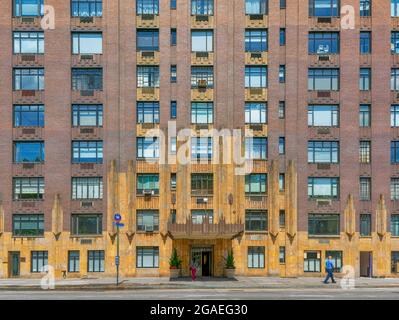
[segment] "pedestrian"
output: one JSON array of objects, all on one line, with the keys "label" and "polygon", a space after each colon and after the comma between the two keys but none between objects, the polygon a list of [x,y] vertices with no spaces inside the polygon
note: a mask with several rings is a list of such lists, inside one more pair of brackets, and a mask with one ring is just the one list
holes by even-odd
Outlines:
[{"label": "pedestrian", "polygon": [[327,274],[326,278],[325,278],[324,282],[326,285],[331,277],[332,283],[336,283],[333,273],[334,269],[334,263],[332,259],[332,256],[328,256],[328,257],[325,262],[325,267]]},{"label": "pedestrian", "polygon": [[192,281],[195,281],[196,279],[196,275],[197,269],[194,264],[191,264],[190,269],[191,273],[191,277]]}]

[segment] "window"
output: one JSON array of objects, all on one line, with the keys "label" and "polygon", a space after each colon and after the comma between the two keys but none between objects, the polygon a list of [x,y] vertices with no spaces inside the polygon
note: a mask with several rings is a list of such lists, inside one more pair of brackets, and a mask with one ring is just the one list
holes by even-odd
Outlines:
[{"label": "window", "polygon": [[68,272],[71,273],[76,273],[80,272],[80,251],[68,251]]},{"label": "window", "polygon": [[394,17],[398,17],[399,15],[399,0],[391,0],[391,16]]},{"label": "window", "polygon": [[245,156],[247,160],[251,159],[256,160],[267,160],[267,152],[268,154],[267,145],[268,147],[267,138],[265,137],[255,137],[251,138],[246,138],[245,141]]},{"label": "window", "polygon": [[308,180],[308,198],[328,198],[335,199],[339,197],[339,178],[309,177]]},{"label": "window", "polygon": [[285,153],[285,137],[279,137],[279,146],[278,144],[279,155],[284,155]]},{"label": "window", "polygon": [[160,111],[159,102],[137,102],[137,123],[159,123],[160,119]]},{"label": "window", "polygon": [[284,101],[280,101],[279,103],[279,107],[278,112],[279,119],[284,119],[285,117],[285,103]]},{"label": "window", "polygon": [[369,141],[360,141],[360,151],[359,158],[360,163],[370,163],[371,159],[371,142]]},{"label": "window", "polygon": [[399,141],[391,141],[391,163],[394,164],[399,163]]},{"label": "window", "polygon": [[391,224],[391,235],[395,237],[398,237],[399,235],[399,215],[397,214],[392,214],[391,217],[390,226]]},{"label": "window", "polygon": [[44,54],[44,32],[13,32],[13,54]]},{"label": "window", "polygon": [[102,231],[102,214],[71,214],[71,235],[101,235]]},{"label": "window", "polygon": [[44,90],[44,68],[16,68],[13,70],[14,82],[14,90]]},{"label": "window", "polygon": [[360,200],[365,201],[371,200],[371,178],[367,177],[361,177],[360,180]]},{"label": "window", "polygon": [[102,54],[102,33],[91,33],[85,32],[83,33],[72,33],[72,54]]},{"label": "window", "polygon": [[321,256],[320,251],[305,251],[304,254],[304,272],[321,272]]},{"label": "window", "polygon": [[169,150],[170,154],[172,155],[176,155],[177,151],[177,138],[176,136],[174,137],[170,137]]},{"label": "window", "polygon": [[32,163],[37,163],[44,162],[45,155],[44,154],[44,142],[14,142],[14,162],[17,163],[27,162]]},{"label": "window", "polygon": [[280,246],[279,249],[279,263],[281,264],[285,264],[286,260],[286,250],[285,246]]},{"label": "window", "polygon": [[177,44],[177,32],[176,28],[172,28],[171,31],[171,46],[176,46]]},{"label": "window", "polygon": [[248,231],[267,231],[267,211],[261,210],[246,210],[245,217],[245,230]]},{"label": "window", "polygon": [[213,50],[213,31],[211,30],[205,30],[203,31],[192,31],[191,35],[192,41],[192,52],[212,52]]},{"label": "window", "polygon": [[394,68],[392,69],[391,70],[391,90],[394,91],[398,91],[399,89],[399,68]]},{"label": "window", "polygon": [[191,174],[191,194],[194,195],[212,195],[213,193],[213,174],[209,173],[203,173],[199,174]]},{"label": "window", "polygon": [[170,219],[171,223],[175,224],[176,222],[176,209],[171,209],[170,212]]},{"label": "window", "polygon": [[360,71],[359,86],[359,90],[366,91],[370,90],[371,88],[371,69],[369,68],[361,68]]},{"label": "window", "polygon": [[12,216],[13,222],[13,236],[18,237],[38,237],[44,235],[44,214],[15,214]]},{"label": "window", "polygon": [[286,7],[286,0],[280,0],[280,9],[285,9]]},{"label": "window", "polygon": [[102,177],[72,177],[72,199],[75,200],[98,199],[103,199],[103,184]]},{"label": "window", "polygon": [[309,231],[309,236],[321,236],[340,235],[340,214],[309,214],[308,227]]},{"label": "window", "polygon": [[13,200],[24,200],[26,199],[35,200],[44,199],[44,178],[28,177],[30,178],[13,178]]},{"label": "window", "polygon": [[286,42],[286,37],[285,33],[286,29],[284,28],[280,28],[279,37],[279,42],[280,46],[285,46]]},{"label": "window", "polygon": [[267,108],[266,103],[248,102],[245,105],[245,123],[248,124],[266,124],[267,122]]},{"label": "window", "polygon": [[391,178],[391,184],[390,188],[391,192],[391,200],[399,200],[399,178]]},{"label": "window", "polygon": [[79,68],[72,68],[72,90],[103,90],[103,70],[100,68],[93,68],[89,69]]},{"label": "window", "polygon": [[72,141],[72,150],[73,156],[72,163],[103,163],[103,141]]},{"label": "window", "polygon": [[322,17],[335,17],[339,16],[339,12],[340,8],[339,0],[309,0],[309,16]]},{"label": "window", "polygon": [[209,124],[213,123],[213,103],[211,102],[196,102],[191,104],[191,120],[192,124]]},{"label": "window", "polygon": [[102,15],[102,0],[72,0],[72,7],[71,11],[73,17],[96,17],[94,16],[101,17]]},{"label": "window", "polygon": [[268,41],[267,29],[246,29],[245,34],[245,51],[248,52],[263,52],[268,50],[268,46],[267,39]]},{"label": "window", "polygon": [[248,88],[267,88],[267,67],[265,66],[246,66],[245,69],[245,87]]},{"label": "window", "polygon": [[212,137],[194,137],[192,138],[191,139],[191,159],[194,160],[211,160],[212,158],[212,147],[213,149]]},{"label": "window", "polygon": [[14,16],[43,16],[44,14],[44,0],[14,0],[13,12]]},{"label": "window", "polygon": [[391,272],[394,273],[398,273],[399,271],[399,251],[392,251],[391,254]]},{"label": "window", "polygon": [[359,126],[362,127],[370,127],[371,123],[371,106],[369,105],[361,104],[359,110]]},{"label": "window", "polygon": [[176,119],[177,117],[177,102],[175,101],[171,101],[170,108],[170,118],[172,119]]},{"label": "window", "polygon": [[286,76],[286,72],[285,65],[280,65],[279,68],[279,82],[281,83],[285,83]]},{"label": "window", "polygon": [[83,126],[86,127],[103,127],[103,105],[72,105],[72,126],[75,127]]},{"label": "window", "polygon": [[320,90],[335,91],[339,90],[339,69],[329,69],[325,68],[321,69],[316,69],[310,68],[308,72],[308,90]]},{"label": "window", "polygon": [[279,212],[279,224],[280,228],[285,228],[286,223],[285,219],[286,221],[286,216],[284,208],[283,210],[282,208]]},{"label": "window", "polygon": [[177,177],[176,173],[171,173],[170,182],[170,187],[172,191],[175,191],[177,186]]},{"label": "window", "polygon": [[262,195],[266,196],[267,190],[267,174],[250,174],[245,176],[245,192],[247,196],[258,195]]},{"label": "window", "polygon": [[213,222],[213,211],[211,210],[192,210],[191,213],[191,219],[193,224],[204,224],[207,219],[211,225]]},{"label": "window", "polygon": [[213,88],[214,75],[213,72],[213,67],[191,67],[191,87],[194,88]]},{"label": "window", "polygon": [[136,264],[137,268],[158,268],[159,266],[159,247],[137,247],[137,250],[136,255],[137,259]]},{"label": "window", "polygon": [[44,127],[44,105],[14,105],[13,112],[14,127]]},{"label": "window", "polygon": [[147,14],[155,14],[155,15],[159,14],[159,0],[136,0],[136,10],[138,15]]},{"label": "window", "polygon": [[339,122],[339,107],[336,105],[308,105],[308,126],[313,127],[337,127]]},{"label": "window", "polygon": [[361,33],[360,31],[360,54],[370,54],[371,52],[371,32],[366,32],[362,31]]},{"label": "window", "polygon": [[48,251],[31,251],[31,273],[38,273],[46,271],[45,269],[48,264]]},{"label": "window", "polygon": [[284,173],[280,173],[279,176],[279,190],[280,192],[284,192],[285,188],[285,175]]},{"label": "window", "polygon": [[157,174],[137,174],[137,194],[143,194],[146,192],[151,192],[154,194],[159,194],[159,175]]},{"label": "window", "polygon": [[137,50],[140,51],[158,51],[159,49],[159,30],[143,29],[138,29],[136,33],[136,38]]},{"label": "window", "polygon": [[391,105],[391,127],[399,127],[399,105]]},{"label": "window", "polygon": [[148,87],[159,87],[159,80],[160,82],[159,73],[159,66],[138,66],[137,69],[137,85],[139,88]]},{"label": "window", "polygon": [[177,8],[176,1],[177,0],[171,0],[170,3],[170,7],[173,11],[174,10]]},{"label": "window", "polygon": [[360,214],[360,236],[364,237],[367,236],[371,236],[371,214]]},{"label": "window", "polygon": [[257,247],[249,246],[248,249],[248,268],[264,268],[265,266],[265,247]]},{"label": "window", "polygon": [[392,31],[391,34],[391,53],[398,54],[399,54],[399,32]]},{"label": "window", "polygon": [[150,232],[159,230],[159,212],[155,210],[138,210],[137,213],[137,231],[141,231],[141,232],[145,231]]},{"label": "window", "polygon": [[140,159],[155,159],[159,158],[159,139],[156,137],[138,137],[137,140],[137,158]]},{"label": "window", "polygon": [[248,15],[263,15],[268,13],[268,0],[245,0],[245,14]]},{"label": "window", "polygon": [[88,272],[104,272],[104,258],[105,254],[103,250],[88,250]]},{"label": "window", "polygon": [[343,256],[342,251],[326,251],[325,253],[325,257],[326,259],[331,256],[333,262],[334,268],[334,272],[341,272],[341,271],[343,264]]},{"label": "window", "polygon": [[173,83],[177,82],[177,66],[175,65],[171,65],[170,70],[170,81]]},{"label": "window", "polygon": [[338,163],[339,159],[339,142],[335,141],[308,141],[308,163]]},{"label": "window", "polygon": [[214,9],[214,0],[191,0],[191,14],[194,15],[213,15]]},{"label": "window", "polygon": [[363,17],[371,16],[371,0],[360,0],[360,16]]},{"label": "window", "polygon": [[339,53],[340,49],[339,42],[339,32],[310,32],[308,42],[308,49],[310,54],[334,54]]}]

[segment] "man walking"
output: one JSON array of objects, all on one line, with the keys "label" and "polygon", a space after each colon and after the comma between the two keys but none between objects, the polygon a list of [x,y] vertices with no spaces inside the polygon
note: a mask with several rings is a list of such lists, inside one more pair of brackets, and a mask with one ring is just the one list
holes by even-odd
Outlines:
[{"label": "man walking", "polygon": [[336,283],[336,282],[333,275],[334,265],[334,263],[332,259],[332,256],[328,256],[328,257],[325,262],[325,266],[327,274],[326,278],[325,278],[324,282],[326,285],[331,277],[332,283]]}]

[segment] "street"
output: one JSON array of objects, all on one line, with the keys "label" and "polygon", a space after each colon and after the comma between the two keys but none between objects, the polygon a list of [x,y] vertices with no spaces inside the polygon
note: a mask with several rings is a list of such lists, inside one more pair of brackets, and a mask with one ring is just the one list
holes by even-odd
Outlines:
[{"label": "street", "polygon": [[94,299],[107,300],[194,300],[209,299],[243,300],[247,299],[254,300],[281,300],[285,299],[304,300],[313,300],[317,299],[321,300],[340,299],[350,300],[353,299],[368,299],[399,300],[399,288],[363,288],[348,290],[344,290],[340,288],[329,288],[305,288],[289,289],[285,288],[277,289],[149,289],[93,291],[94,290],[85,291],[77,290],[69,291],[45,290],[23,291],[0,291],[0,300],[34,300],[38,299],[43,300],[90,300]]}]

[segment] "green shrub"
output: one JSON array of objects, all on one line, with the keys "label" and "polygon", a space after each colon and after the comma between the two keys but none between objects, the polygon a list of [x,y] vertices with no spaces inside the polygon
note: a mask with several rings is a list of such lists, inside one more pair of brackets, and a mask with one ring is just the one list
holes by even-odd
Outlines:
[{"label": "green shrub", "polygon": [[172,269],[179,269],[181,265],[182,261],[179,257],[177,253],[177,250],[174,248],[172,252],[172,253],[171,257],[169,261],[170,267]]}]

